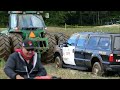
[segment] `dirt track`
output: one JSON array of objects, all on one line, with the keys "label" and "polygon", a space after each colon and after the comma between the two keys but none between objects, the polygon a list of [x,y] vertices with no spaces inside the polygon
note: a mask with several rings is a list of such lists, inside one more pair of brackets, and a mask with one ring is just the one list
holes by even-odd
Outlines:
[{"label": "dirt track", "polygon": [[115,74],[108,76],[103,77],[97,76],[96,76],[90,73],[92,72],[88,71],[90,72],[86,71],[82,71],[70,69],[68,68],[69,69],[65,68],[55,68],[55,64],[53,63],[48,64],[44,65],[49,75],[57,76],[62,78],[63,79],[120,79],[120,77],[116,74]]}]

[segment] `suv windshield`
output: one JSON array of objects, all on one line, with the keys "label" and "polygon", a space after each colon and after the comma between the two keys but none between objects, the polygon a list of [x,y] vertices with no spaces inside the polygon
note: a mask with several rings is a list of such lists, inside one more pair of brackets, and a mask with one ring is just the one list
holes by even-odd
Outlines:
[{"label": "suv windshield", "polygon": [[115,37],[114,46],[114,50],[120,50],[120,37]]},{"label": "suv windshield", "polygon": [[70,45],[73,45],[73,47],[76,43],[76,39],[78,38],[79,34],[74,34],[68,39],[67,43]]},{"label": "suv windshield", "polygon": [[[16,14],[12,14],[14,15],[11,15],[11,28],[16,28],[14,27],[19,26],[19,28],[45,28],[45,26],[42,16],[38,15],[27,14],[25,15],[20,14],[19,13],[18,18]],[[17,21],[17,19],[18,19],[18,20]]]}]

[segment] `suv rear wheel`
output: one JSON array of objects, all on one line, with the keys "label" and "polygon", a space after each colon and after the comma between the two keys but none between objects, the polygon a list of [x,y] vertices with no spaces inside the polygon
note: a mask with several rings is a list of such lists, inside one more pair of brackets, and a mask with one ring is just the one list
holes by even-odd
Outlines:
[{"label": "suv rear wheel", "polygon": [[103,74],[103,70],[99,62],[95,62],[93,65],[92,70],[92,74],[100,76],[104,75]]}]

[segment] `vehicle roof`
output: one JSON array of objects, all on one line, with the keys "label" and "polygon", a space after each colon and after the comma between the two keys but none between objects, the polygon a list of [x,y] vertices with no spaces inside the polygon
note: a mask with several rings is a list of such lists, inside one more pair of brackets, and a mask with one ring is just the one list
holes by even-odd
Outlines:
[{"label": "vehicle roof", "polygon": [[120,33],[116,33],[106,32],[78,32],[74,34],[85,34],[98,35],[120,35]]}]

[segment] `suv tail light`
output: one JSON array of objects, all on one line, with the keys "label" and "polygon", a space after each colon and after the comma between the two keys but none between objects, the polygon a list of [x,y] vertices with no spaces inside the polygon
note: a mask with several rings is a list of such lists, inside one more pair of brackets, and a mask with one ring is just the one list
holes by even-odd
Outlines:
[{"label": "suv tail light", "polygon": [[110,54],[109,58],[109,62],[113,62],[114,59],[113,54]]}]

